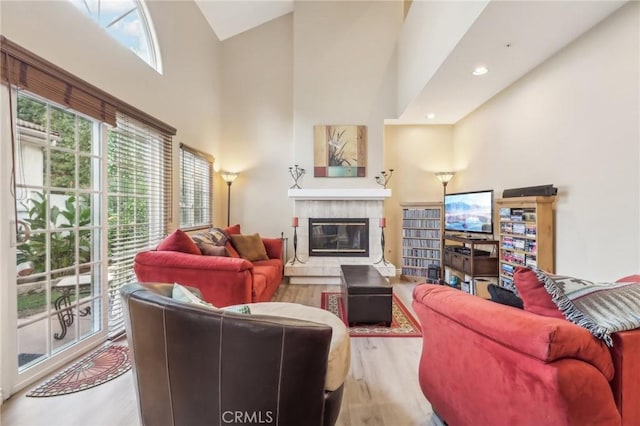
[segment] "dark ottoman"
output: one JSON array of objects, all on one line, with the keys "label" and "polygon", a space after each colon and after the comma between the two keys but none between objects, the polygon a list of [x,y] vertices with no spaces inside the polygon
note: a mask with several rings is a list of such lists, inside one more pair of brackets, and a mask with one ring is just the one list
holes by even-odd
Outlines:
[{"label": "dark ottoman", "polygon": [[341,274],[342,296],[349,326],[356,323],[384,323],[387,327],[391,325],[392,315],[392,286],[372,265],[341,265]]}]

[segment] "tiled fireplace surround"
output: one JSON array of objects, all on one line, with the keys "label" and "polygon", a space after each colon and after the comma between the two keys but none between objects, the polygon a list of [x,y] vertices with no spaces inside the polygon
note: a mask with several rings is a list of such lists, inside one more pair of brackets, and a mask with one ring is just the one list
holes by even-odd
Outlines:
[{"label": "tiled fireplace surround", "polygon": [[[381,229],[379,225],[379,220],[383,215],[384,199],[391,196],[391,189],[290,189],[288,195],[294,202],[294,216],[299,217],[297,252],[297,256],[304,264],[297,261],[292,265],[293,254],[285,266],[285,276],[289,276],[289,282],[293,284],[340,284],[340,264],[369,264],[375,266],[384,277],[395,276],[395,266],[389,262],[385,264],[380,261],[382,256],[381,247]],[[310,257],[308,243],[308,218],[369,218],[369,257]]]}]

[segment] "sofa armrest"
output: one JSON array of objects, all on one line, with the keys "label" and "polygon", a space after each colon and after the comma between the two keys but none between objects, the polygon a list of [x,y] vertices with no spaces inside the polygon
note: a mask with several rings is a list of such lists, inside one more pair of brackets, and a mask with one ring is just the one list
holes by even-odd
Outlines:
[{"label": "sofa armrest", "polygon": [[414,303],[424,304],[430,309],[491,340],[512,350],[528,355],[546,363],[550,363],[565,358],[578,359],[593,365],[609,380],[613,377],[614,369],[609,351],[605,344],[593,336],[585,329],[563,319],[542,316],[512,307],[503,305],[471,295],[456,289],[440,285],[422,284],[414,289]]},{"label": "sofa armrest", "polygon": [[283,252],[283,242],[282,238],[262,238],[263,243],[265,247],[267,254],[270,259],[281,259]]},{"label": "sofa armrest", "polygon": [[640,371],[638,368],[640,365],[640,329],[615,333],[612,334],[613,344],[611,351],[615,372],[611,385],[616,404],[621,414],[623,426],[640,424]]},{"label": "sofa armrest", "polygon": [[253,277],[253,266],[251,262],[241,258],[196,255],[170,251],[142,251],[135,256],[134,269],[138,281],[143,282],[176,283],[197,288],[205,300],[219,307],[235,304],[252,303]]}]

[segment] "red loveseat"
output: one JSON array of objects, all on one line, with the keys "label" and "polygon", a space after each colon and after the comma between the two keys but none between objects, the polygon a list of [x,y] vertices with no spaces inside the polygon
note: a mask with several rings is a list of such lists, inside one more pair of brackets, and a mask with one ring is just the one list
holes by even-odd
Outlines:
[{"label": "red loveseat", "polygon": [[[230,247],[231,257],[202,255],[196,245],[195,250],[190,246],[186,249],[180,248],[181,251],[165,250],[149,250],[140,252],[135,256],[134,271],[139,282],[177,283],[196,288],[201,292],[203,299],[219,307],[238,304],[270,301],[282,281],[283,275],[282,242],[281,238],[261,238],[269,260],[251,261],[238,257],[238,254]],[[229,234],[240,234],[240,225],[224,229]]]},{"label": "red loveseat", "polygon": [[640,329],[613,334],[614,346],[609,348],[585,329],[563,319],[545,316],[482,299],[446,286],[423,284],[414,289],[412,305],[422,325],[423,333],[422,355],[419,366],[419,383],[424,394],[437,414],[450,425],[512,425],[525,426],[554,425],[593,426],[640,425],[640,368]]}]

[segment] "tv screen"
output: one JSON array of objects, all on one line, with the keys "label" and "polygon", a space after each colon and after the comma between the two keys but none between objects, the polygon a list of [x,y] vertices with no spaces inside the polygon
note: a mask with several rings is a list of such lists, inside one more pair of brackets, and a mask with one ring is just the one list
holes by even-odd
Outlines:
[{"label": "tv screen", "polygon": [[445,231],[449,231],[473,233],[493,234],[493,190],[480,191],[451,194],[446,194],[444,202],[445,224]]}]

